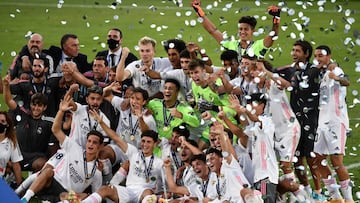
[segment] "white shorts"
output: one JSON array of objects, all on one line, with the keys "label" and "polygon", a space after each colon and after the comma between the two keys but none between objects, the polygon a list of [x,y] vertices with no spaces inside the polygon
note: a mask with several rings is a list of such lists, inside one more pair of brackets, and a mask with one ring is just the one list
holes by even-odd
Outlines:
[{"label": "white shorts", "polygon": [[140,188],[131,188],[118,185],[114,185],[115,189],[116,188],[119,200],[120,203],[123,202],[132,202],[136,203],[141,202],[140,200],[141,196],[146,188],[147,189],[149,188],[138,187]]},{"label": "white shorts", "polygon": [[279,157],[280,161],[288,162],[292,162],[300,137],[301,132],[299,123],[295,121],[292,125],[287,128],[287,130],[282,132],[275,135],[275,141],[274,139],[275,146],[275,150]]},{"label": "white shorts", "polygon": [[324,124],[323,123],[319,124],[317,131],[317,135],[315,141],[314,148],[314,152],[315,152],[322,155],[345,154],[345,146],[347,137],[346,134],[346,126],[344,123],[329,121],[328,123]]},{"label": "white shorts", "polygon": [[117,163],[122,163],[126,160],[128,160],[128,158],[125,154],[120,148],[118,145],[114,144],[108,144],[108,146],[110,146],[113,150],[115,154],[115,163],[114,161],[113,165],[119,164]]},{"label": "white shorts", "polygon": [[59,162],[63,159],[65,155],[65,151],[62,149],[58,149],[56,153],[51,157],[50,158],[46,163],[45,165],[48,164],[52,166],[54,168],[56,167]]}]

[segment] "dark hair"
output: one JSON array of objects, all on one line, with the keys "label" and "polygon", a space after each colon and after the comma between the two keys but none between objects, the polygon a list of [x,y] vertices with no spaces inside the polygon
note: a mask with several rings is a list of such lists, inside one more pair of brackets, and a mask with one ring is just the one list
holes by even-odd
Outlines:
[{"label": "dark hair", "polygon": [[198,68],[198,66],[202,68],[200,69],[204,69],[205,68],[205,64],[204,61],[203,61],[199,59],[193,59],[188,65],[189,70],[194,70],[197,66]]},{"label": "dark hair", "polygon": [[233,132],[228,128],[224,128],[224,130],[228,135],[229,139],[231,139],[232,141],[233,137]]},{"label": "dark hair", "polygon": [[96,130],[91,130],[87,135],[87,139],[90,135],[94,135],[98,137],[99,137],[100,141],[100,144],[102,144],[104,140],[104,137],[102,133]]},{"label": "dark hair", "polygon": [[165,80],[164,84],[169,83],[169,82],[175,84],[176,86],[177,91],[180,90],[180,84],[178,80],[173,78],[169,78]]},{"label": "dark hair", "polygon": [[206,150],[206,155],[214,153],[218,156],[220,157],[224,157],[222,155],[222,152],[219,150],[215,148],[211,148],[213,147],[209,148]]},{"label": "dark hair", "polygon": [[326,45],[321,45],[315,48],[318,50],[321,49],[319,50],[324,50],[328,53],[325,54],[330,55],[331,53],[331,49]]},{"label": "dark hair", "polygon": [[198,148],[198,144],[195,140],[189,139],[187,139],[187,142],[193,146]]},{"label": "dark hair", "polygon": [[256,27],[257,21],[253,16],[244,16],[240,18],[238,22],[239,23],[244,23],[248,24],[254,29]]},{"label": "dark hair", "polygon": [[2,111],[0,111],[0,114],[2,114],[4,115],[6,119],[7,125],[5,132],[5,137],[8,137],[13,143],[13,147],[16,148],[17,144],[17,140],[16,133],[14,128],[14,124],[12,119],[8,112]]},{"label": "dark hair", "polygon": [[300,46],[302,49],[304,53],[304,54],[308,54],[307,59],[306,57],[306,61],[310,61],[310,59],[312,55],[313,49],[311,45],[308,41],[302,40],[298,40],[292,45],[295,46]]},{"label": "dark hair", "polygon": [[113,28],[110,30],[113,30],[119,32],[120,36],[120,39],[122,39],[123,35],[121,30],[117,28]]},{"label": "dark hair", "polygon": [[43,63],[45,67],[43,68],[49,68],[49,59],[45,56],[41,54],[38,56],[40,57],[34,58],[33,63],[35,60],[39,60],[43,61]]},{"label": "dark hair", "polygon": [[173,132],[175,132],[181,135],[182,136],[183,136],[187,139],[189,138],[190,134],[189,130],[187,128],[185,123],[182,123],[182,124],[173,128]]},{"label": "dark hair", "polygon": [[158,133],[152,130],[148,130],[143,132],[142,131],[141,137],[149,137],[153,139],[155,143],[156,142],[158,141]]},{"label": "dark hair", "polygon": [[96,56],[94,60],[103,60],[106,68],[108,66],[108,62],[105,56]]},{"label": "dark hair", "polygon": [[163,46],[164,46],[165,51],[168,52],[169,49],[176,49],[178,52],[179,53],[184,50],[186,49],[186,44],[183,40],[177,39],[170,39],[166,41]]},{"label": "dark hair", "polygon": [[95,93],[101,95],[103,95],[103,90],[100,86],[96,85],[94,85],[92,86],[88,88],[87,87],[87,92],[86,96],[87,96],[91,93]]},{"label": "dark hair", "polygon": [[206,155],[202,153],[201,154],[197,154],[192,156],[190,160],[190,164],[191,163],[194,161],[200,160],[201,161],[205,163],[206,163]]},{"label": "dark hair", "polygon": [[147,91],[139,87],[135,88],[134,87],[132,91],[134,92],[131,94],[137,93],[141,93],[144,101],[145,99],[147,101],[149,99],[149,95]]},{"label": "dark hair", "polygon": [[262,104],[266,105],[267,99],[265,94],[263,93],[253,93],[255,94],[251,94],[249,100],[248,98],[247,103],[257,102],[260,103],[264,103]]},{"label": "dark hair", "polygon": [[232,50],[226,50],[221,54],[220,59],[223,61],[231,61],[235,59],[236,61],[238,58],[238,53],[236,51]]},{"label": "dark hair", "polygon": [[274,72],[273,69],[273,65],[268,61],[264,59],[259,59],[258,62],[262,62],[264,65],[264,66],[268,71],[273,72]]},{"label": "dark hair", "polygon": [[34,104],[41,104],[47,106],[48,102],[48,96],[44,94],[40,93],[36,93],[32,95],[31,98],[31,103]]},{"label": "dark hair", "polygon": [[179,55],[181,59],[182,58],[186,58],[190,59],[191,58],[190,53],[187,49],[185,49],[181,51]]},{"label": "dark hair", "polygon": [[60,44],[61,44],[61,48],[62,50],[65,43],[66,43],[69,38],[77,39],[78,38],[77,35],[73,34],[66,34],[62,36]]},{"label": "dark hair", "polygon": [[252,56],[248,55],[249,54],[245,54],[241,56],[243,57],[242,58],[248,59],[251,60],[257,60],[258,59],[256,55]]}]

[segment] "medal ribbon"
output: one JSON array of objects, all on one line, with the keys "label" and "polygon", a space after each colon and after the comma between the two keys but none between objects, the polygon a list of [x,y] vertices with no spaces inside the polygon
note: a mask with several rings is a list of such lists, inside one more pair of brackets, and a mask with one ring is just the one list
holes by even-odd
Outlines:
[{"label": "medal ribbon", "polygon": [[91,132],[91,130],[96,130],[97,126],[98,126],[98,122],[96,120],[93,126],[91,126],[91,120],[88,112],[89,108],[87,106],[87,110],[88,124]]},{"label": "medal ribbon", "polygon": [[209,181],[210,175],[210,170],[208,174],[207,180],[203,182],[202,187],[202,192],[204,197],[206,197],[206,194]]},{"label": "medal ribbon", "polygon": [[93,165],[93,167],[90,175],[90,177],[88,173],[87,162],[86,158],[86,154],[85,150],[83,154],[84,164],[84,168],[85,176],[86,180],[90,179],[95,175],[96,167],[96,161]]},{"label": "medal ribbon", "polygon": [[181,161],[180,164],[177,158],[176,153],[173,151],[171,152],[172,158],[174,161],[177,169],[181,166],[183,165]]},{"label": "medal ribbon", "polygon": [[131,111],[130,109],[129,118],[129,125],[131,129],[131,135],[135,135],[138,127],[139,125],[139,120],[137,119],[135,124],[133,127],[132,122],[132,116]]},{"label": "medal ribbon", "polygon": [[[173,117],[170,112],[169,118],[168,116],[167,118],[167,109],[165,105],[165,101],[163,101],[163,112],[164,122],[164,126],[169,126],[171,121]],[[179,103],[177,100],[174,106],[176,108]]]},{"label": "medal ribbon", "polygon": [[143,161],[145,168],[145,174],[146,180],[150,180],[149,179],[151,172],[154,159],[154,155],[152,155],[148,166],[147,168],[146,163],[145,157],[142,151],[141,155],[141,158]]}]

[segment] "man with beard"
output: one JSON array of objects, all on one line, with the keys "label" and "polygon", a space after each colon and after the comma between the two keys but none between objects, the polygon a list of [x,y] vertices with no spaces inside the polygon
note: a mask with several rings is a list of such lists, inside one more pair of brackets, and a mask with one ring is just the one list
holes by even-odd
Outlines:
[{"label": "man with beard", "polygon": [[[48,79],[46,77],[46,72],[47,74],[49,64],[47,58],[40,57],[33,60],[32,69],[32,77],[28,80],[19,80],[11,84],[10,87],[11,94],[16,95],[15,99],[18,104],[26,109],[30,109],[30,104],[31,96],[36,93],[41,93],[46,95],[50,98],[55,98],[54,96],[58,81],[56,78]],[[43,114],[49,116],[53,116],[56,114],[58,106],[58,101],[54,100],[49,100],[47,105],[46,112]]]},{"label": "man with beard", "polygon": [[46,58],[48,59],[49,63],[49,70],[53,70],[53,60],[51,56],[44,53],[43,50],[43,38],[40,34],[36,33],[35,33],[30,36],[30,37],[26,46],[24,46],[20,52],[18,57],[17,57],[15,65],[12,67],[10,67],[10,71],[11,79],[20,78],[18,79],[23,79],[28,78],[31,74],[32,76],[32,66],[33,60],[41,57]]},{"label": "man with beard", "polygon": [[[71,133],[70,131],[69,137],[73,139],[81,146],[85,148],[86,144],[86,135],[92,130],[100,131],[99,132],[104,135],[104,142],[110,142],[108,137],[102,128],[89,112],[90,110],[98,112],[102,116],[105,123],[110,126],[110,121],[103,112],[99,109],[101,104],[103,100],[103,95],[102,97],[103,92],[102,88],[96,85],[95,85],[87,89],[86,105],[82,105],[72,100],[71,103],[71,108],[70,110],[72,114]],[[72,91],[68,91],[64,98],[68,95],[72,95],[73,93]]]},{"label": "man with beard", "polygon": [[4,99],[9,108],[12,112],[14,124],[16,128],[16,134],[20,149],[24,159],[21,163],[22,170],[30,170],[35,172],[40,170],[51,155],[56,152],[58,145],[54,144],[56,141],[52,134],[51,129],[53,118],[45,117],[43,115],[47,107],[48,99],[46,95],[40,93],[36,93],[31,96],[30,111],[23,108],[14,101],[10,92],[10,75],[7,75],[3,80]]},{"label": "man with beard", "polygon": [[[110,68],[116,67],[114,68],[116,68],[120,61],[120,60],[123,56],[123,51],[122,47],[123,39],[123,34],[121,30],[117,28],[112,28],[112,29],[108,31],[107,38],[108,50],[101,51],[96,54],[96,58],[98,56],[104,56],[107,60]],[[130,52],[127,56],[125,60],[125,67],[132,62],[138,60],[138,59],[135,55]],[[131,85],[132,85],[132,79],[128,79],[122,82],[122,91],[125,92],[126,88]]]}]

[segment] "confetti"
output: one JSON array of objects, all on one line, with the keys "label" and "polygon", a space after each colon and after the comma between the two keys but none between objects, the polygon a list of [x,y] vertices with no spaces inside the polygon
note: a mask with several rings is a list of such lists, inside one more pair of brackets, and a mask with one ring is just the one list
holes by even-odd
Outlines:
[{"label": "confetti", "polygon": [[14,57],[14,55],[15,57],[17,53],[16,52],[16,51],[13,51],[9,54]]}]

